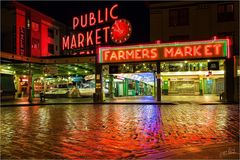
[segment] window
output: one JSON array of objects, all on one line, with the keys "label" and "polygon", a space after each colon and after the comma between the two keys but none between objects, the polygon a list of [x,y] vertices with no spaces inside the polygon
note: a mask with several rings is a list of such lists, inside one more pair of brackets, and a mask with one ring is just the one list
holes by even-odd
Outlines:
[{"label": "window", "polygon": [[55,50],[58,51],[58,46],[56,44],[55,48],[56,46]]},{"label": "window", "polygon": [[48,31],[48,37],[54,38],[54,30],[49,28]]},{"label": "window", "polygon": [[218,22],[233,21],[234,19],[234,5],[232,4],[220,4],[222,5],[218,5],[217,16]]},{"label": "window", "polygon": [[39,49],[40,47],[39,48],[40,45],[40,41],[37,39],[32,39],[32,49]]},{"label": "window", "polygon": [[32,22],[32,31],[38,32],[39,30],[39,23],[35,22]]},{"label": "window", "polygon": [[189,40],[189,36],[187,35],[173,35],[175,36],[171,36],[169,37],[169,41],[184,41]]},{"label": "window", "polygon": [[182,8],[180,9],[170,9],[169,12],[169,26],[179,26],[188,25],[189,23],[189,9],[187,8]]},{"label": "window", "polygon": [[52,54],[54,54],[54,45],[52,44],[48,44],[48,52]]},{"label": "window", "polygon": [[56,30],[56,35],[58,35],[58,30]]}]

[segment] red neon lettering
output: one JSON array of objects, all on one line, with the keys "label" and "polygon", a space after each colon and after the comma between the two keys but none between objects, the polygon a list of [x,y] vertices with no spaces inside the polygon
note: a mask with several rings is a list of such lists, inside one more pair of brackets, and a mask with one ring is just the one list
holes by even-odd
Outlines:
[{"label": "red neon lettering", "polygon": [[71,44],[71,49],[78,47],[77,46],[76,42],[75,35],[72,35]]},{"label": "red neon lettering", "polygon": [[181,57],[183,57],[183,53],[181,47],[178,47],[176,51],[175,52],[175,53],[174,57],[178,57],[176,56],[181,55]]},{"label": "red neon lettering", "polygon": [[100,29],[96,29],[95,32],[95,42],[97,45],[102,43],[101,42],[101,41],[98,40],[101,39],[101,36],[98,35],[98,32],[102,30],[99,28]]},{"label": "red neon lettering", "polygon": [[77,17],[73,17],[73,29],[74,31],[76,27],[77,27],[79,23],[79,19]]},{"label": "red neon lettering", "polygon": [[110,17],[113,19],[118,19],[118,16],[114,16],[113,14],[113,10],[117,7],[118,7],[118,4],[115,4],[110,10]]},{"label": "red neon lettering", "polygon": [[139,52],[141,52],[141,50],[137,49],[135,51],[135,59],[141,59],[141,56]]},{"label": "red neon lettering", "polygon": [[95,16],[93,12],[92,11],[89,15],[89,25],[92,26],[96,24],[96,20]]},{"label": "red neon lettering", "polygon": [[151,54],[151,59],[156,59],[158,55],[157,49],[155,48],[154,48],[150,50]]},{"label": "red neon lettering", "polygon": [[105,20],[107,23],[108,19],[108,8],[105,8]]},{"label": "red neon lettering", "polygon": [[98,22],[99,24],[103,23],[103,20],[101,18],[101,10],[98,10]]},{"label": "red neon lettering", "polygon": [[80,54],[81,55],[85,54],[85,52],[83,51],[81,51]]},{"label": "red neon lettering", "polygon": [[84,35],[81,33],[79,33],[78,36],[78,48],[83,47],[84,47],[84,42],[83,44],[84,39]]},{"label": "red neon lettering", "polygon": [[122,60],[120,59],[125,60],[125,52],[123,51],[118,51],[118,56],[119,60]]},{"label": "red neon lettering", "polygon": [[91,33],[87,32],[87,46],[89,46],[89,41],[91,44],[92,45],[93,45],[92,34],[93,31],[91,31],[89,32]]},{"label": "red neon lettering", "polygon": [[173,56],[174,49],[172,48],[170,48],[170,51],[168,48],[164,48],[164,57],[166,57],[167,58],[170,54],[170,57],[174,57]]},{"label": "red neon lettering", "polygon": [[65,37],[62,37],[62,45],[63,51],[65,48],[69,49],[69,36],[67,36],[66,40]]},{"label": "red neon lettering", "polygon": [[103,57],[104,61],[107,61],[109,56],[110,51],[103,51]]},{"label": "red neon lettering", "polygon": [[[83,18],[83,15],[81,15],[81,26],[83,28],[87,26],[87,14],[85,14],[85,18]],[[85,20],[85,21],[84,21]],[[84,23],[85,22],[85,23]]]},{"label": "red neon lettering", "polygon": [[103,28],[105,35],[105,43],[108,43],[108,30],[111,28],[108,26]]},{"label": "red neon lettering", "polygon": [[189,46],[185,46],[184,49],[184,56],[188,56],[188,55],[192,57],[192,47]]},{"label": "red neon lettering", "polygon": [[203,56],[201,55],[203,54],[198,51],[200,50],[202,46],[200,45],[196,46],[194,46],[193,49],[193,55],[196,56]]},{"label": "red neon lettering", "polygon": [[110,60],[111,62],[114,58],[116,61],[118,60],[117,55],[115,51],[113,51],[111,55]]},{"label": "red neon lettering", "polygon": [[131,51],[126,50],[126,59],[134,59],[134,50],[129,50]]},{"label": "red neon lettering", "polygon": [[143,49],[142,52],[142,57],[143,59],[147,58],[148,60],[149,56],[149,50],[147,49]]},{"label": "red neon lettering", "polygon": [[220,55],[220,48],[223,46],[220,44],[215,44],[217,45],[213,45],[215,53],[215,55]]},{"label": "red neon lettering", "polygon": [[211,46],[213,45],[205,45],[204,48],[204,52],[205,56],[212,56],[213,55],[212,51],[211,53],[209,48],[213,47]]}]

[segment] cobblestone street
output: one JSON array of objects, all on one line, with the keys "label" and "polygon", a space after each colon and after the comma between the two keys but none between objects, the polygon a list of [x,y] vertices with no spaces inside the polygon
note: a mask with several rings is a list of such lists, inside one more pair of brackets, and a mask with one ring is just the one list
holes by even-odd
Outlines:
[{"label": "cobblestone street", "polygon": [[[74,159],[78,158],[97,159],[134,158],[145,158],[149,159],[156,158],[187,158],[186,156],[194,158],[194,153],[198,155],[197,158],[224,158],[229,156],[237,159],[239,155],[238,145],[239,141],[239,110],[238,105],[204,105],[182,104],[180,105],[96,105],[50,105],[19,107],[1,107],[1,159],[30,159],[34,158],[41,159]],[[213,153],[207,153],[207,146],[222,146],[232,145],[230,155],[229,148],[212,149]],[[186,155],[182,154],[183,150],[188,151]]]}]

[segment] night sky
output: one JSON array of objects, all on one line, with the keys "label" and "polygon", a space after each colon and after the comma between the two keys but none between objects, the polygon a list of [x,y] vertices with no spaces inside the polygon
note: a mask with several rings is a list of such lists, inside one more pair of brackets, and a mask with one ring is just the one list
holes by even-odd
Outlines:
[{"label": "night sky", "polygon": [[120,1],[122,2],[114,1],[89,1],[57,1],[36,1],[38,2],[30,1],[23,1],[19,2],[22,3],[55,19],[65,24],[70,27],[72,27],[72,16],[79,16],[83,14],[88,13],[91,11],[97,13],[97,10],[100,9],[104,10],[105,7],[109,7],[118,2],[119,6],[117,12],[118,12],[119,18],[123,18],[127,19],[131,22],[133,30],[131,38],[129,39],[127,43],[140,43],[138,42],[148,43],[150,39],[149,34],[149,11],[147,7],[148,2]]}]

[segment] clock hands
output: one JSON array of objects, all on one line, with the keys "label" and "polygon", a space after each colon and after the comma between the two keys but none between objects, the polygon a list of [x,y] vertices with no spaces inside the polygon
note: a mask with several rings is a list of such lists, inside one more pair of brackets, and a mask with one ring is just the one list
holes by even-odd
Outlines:
[{"label": "clock hands", "polygon": [[116,25],[117,29],[116,31],[121,34],[123,33],[123,29],[122,31],[117,23]]}]

